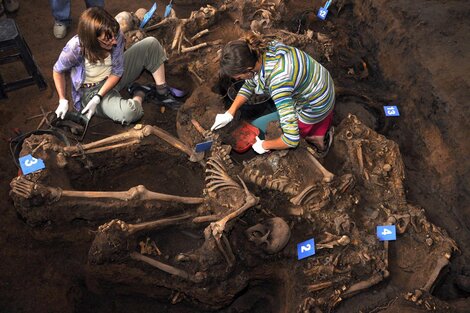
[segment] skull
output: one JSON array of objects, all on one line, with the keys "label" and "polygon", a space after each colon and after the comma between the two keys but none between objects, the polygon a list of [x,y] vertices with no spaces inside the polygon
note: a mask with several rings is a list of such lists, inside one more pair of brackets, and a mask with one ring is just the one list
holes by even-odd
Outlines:
[{"label": "skull", "polygon": [[269,254],[273,254],[278,252],[282,250],[286,245],[290,238],[290,229],[286,222],[282,218],[276,217],[268,219],[261,223],[255,225],[247,229],[245,233],[250,241],[254,242],[256,246],[258,246],[265,252]]},{"label": "skull", "polygon": [[138,21],[142,22],[142,19],[143,21],[145,15],[148,11],[144,8],[140,8],[133,14],[140,20]]},{"label": "skull", "polygon": [[124,33],[137,28],[140,22],[139,21],[137,17],[131,13],[126,11],[123,11],[118,14],[115,17],[120,26],[121,31]]}]

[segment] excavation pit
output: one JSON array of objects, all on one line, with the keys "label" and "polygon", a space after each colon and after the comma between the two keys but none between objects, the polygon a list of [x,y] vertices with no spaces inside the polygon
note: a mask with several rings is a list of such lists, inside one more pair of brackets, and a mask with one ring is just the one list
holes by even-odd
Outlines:
[{"label": "excavation pit", "polygon": [[[3,197],[4,237],[0,307],[7,311],[44,312],[138,312],[156,310],[168,312],[336,312],[384,310],[388,312],[420,310],[460,311],[453,299],[469,297],[456,278],[464,278],[468,246],[467,177],[468,140],[462,129],[467,115],[459,99],[468,99],[464,52],[465,19],[454,19],[465,10],[460,2],[387,2],[381,1],[333,2],[326,21],[316,19],[316,12],[323,3],[272,1],[228,1],[224,10],[219,2],[179,1],[174,4],[178,19],[147,34],[159,38],[169,54],[168,81],[173,86],[190,91],[183,108],[176,113],[154,103],[144,103],[145,114],[141,124],[161,127],[188,147],[184,152],[158,139],[121,149],[87,155],[91,162],[67,155],[68,164],[61,168],[50,165],[56,156],[39,148],[33,154],[45,158],[48,172],[25,177],[34,184],[16,180],[17,172],[8,155],[2,171],[11,183],[11,198]],[[188,160],[195,145],[207,139],[194,128],[193,119],[205,130],[210,129],[216,114],[225,112],[228,98],[217,92],[218,52],[228,40],[236,39],[248,29],[276,34],[285,42],[305,50],[326,67],[334,77],[337,93],[334,125],[338,131],[331,152],[321,164],[335,176],[328,184],[320,170],[304,171],[309,159],[305,144],[285,155],[274,153],[264,159],[248,152],[238,159],[228,150],[207,152],[202,161],[214,160],[210,166]],[[109,252],[112,257],[94,264],[89,254],[101,227],[115,219],[134,225],[192,213],[190,221],[132,234]],[[46,77],[52,77],[51,67],[65,42],[43,39],[50,26],[29,23],[31,16],[50,16],[49,8],[37,4],[33,9],[23,6],[16,17],[34,53],[40,43],[43,54],[34,54]],[[27,117],[39,114],[39,105],[53,112],[57,96],[30,89],[27,97],[13,93],[1,108],[4,128],[35,129],[39,120],[24,121],[19,110]],[[292,232],[289,241],[281,251],[270,255],[247,238],[245,230],[276,216],[283,218]],[[82,145],[130,131],[134,126],[112,125],[96,118]],[[60,188],[64,191],[130,192],[120,199],[98,198],[87,200],[53,192],[40,186]],[[148,191],[205,199],[200,203],[175,203],[137,199]],[[208,169],[215,170],[220,162],[234,189],[209,191]],[[385,242],[377,242],[375,226],[389,222],[392,216],[399,231],[397,240],[389,243],[387,259]],[[247,198],[241,179],[259,202],[228,222],[224,231],[212,224],[243,206]],[[296,245],[313,237],[321,247],[314,256],[298,261]],[[190,17],[193,10],[199,21],[188,24],[177,48],[171,48],[180,19]],[[135,252],[184,271],[188,276],[176,276],[153,266]],[[106,8],[113,13],[149,5],[137,0],[135,8],[117,1]],[[400,118],[384,118],[383,105],[399,105]],[[149,237],[162,252],[162,256],[140,250]],[[229,127],[214,138],[215,148],[227,146]],[[180,253],[196,256],[188,261],[176,260]],[[193,41],[192,36],[207,28],[210,32]],[[82,11],[81,2],[73,3],[75,15]],[[451,238],[455,238],[463,254],[458,254]],[[225,237],[235,257],[227,253]],[[207,47],[185,50],[207,42]],[[151,77],[143,75],[142,82],[151,82]],[[30,277],[25,286],[20,277]],[[33,149],[45,138],[40,136]]]}]

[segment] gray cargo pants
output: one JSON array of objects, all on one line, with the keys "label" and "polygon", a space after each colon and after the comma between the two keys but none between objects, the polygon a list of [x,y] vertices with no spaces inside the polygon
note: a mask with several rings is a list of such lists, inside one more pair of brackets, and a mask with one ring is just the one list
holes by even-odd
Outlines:
[{"label": "gray cargo pants", "polygon": [[[109,118],[116,122],[127,124],[137,121],[143,116],[143,109],[141,103],[132,99],[125,99],[121,97],[119,91],[127,86],[138,78],[144,69],[152,73],[156,71],[167,59],[165,52],[163,48],[156,38],[152,37],[148,37],[135,44],[124,53],[124,72],[118,84],[104,96],[100,104],[97,106],[96,115]],[[82,108],[91,100],[95,92],[99,91],[104,81],[98,85],[90,88],[80,88]]]}]

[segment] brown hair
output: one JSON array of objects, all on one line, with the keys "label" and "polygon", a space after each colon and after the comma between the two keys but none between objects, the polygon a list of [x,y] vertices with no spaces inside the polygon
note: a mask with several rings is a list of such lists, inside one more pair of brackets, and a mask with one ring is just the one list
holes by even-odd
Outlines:
[{"label": "brown hair", "polygon": [[102,8],[98,7],[91,7],[83,12],[80,17],[78,27],[78,35],[83,55],[92,63],[96,63],[98,61],[103,61],[107,55],[107,52],[101,47],[97,37],[101,36],[104,32],[106,39],[110,39],[119,34],[119,24],[109,13]]},{"label": "brown hair", "polygon": [[253,68],[258,60],[263,54],[266,51],[269,44],[276,37],[270,36],[263,36],[249,31],[242,39],[231,41],[224,46],[220,62],[220,71],[222,75],[226,75],[231,77],[248,72],[248,68]]}]

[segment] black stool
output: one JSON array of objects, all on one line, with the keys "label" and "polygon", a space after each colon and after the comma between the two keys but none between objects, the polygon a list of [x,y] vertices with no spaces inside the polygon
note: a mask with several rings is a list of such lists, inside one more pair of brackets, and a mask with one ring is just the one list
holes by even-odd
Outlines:
[{"label": "black stool", "polygon": [[6,64],[20,59],[23,63],[29,75],[29,77],[5,84],[0,73],[0,99],[7,98],[6,92],[18,89],[36,83],[40,90],[46,89],[47,85],[34,60],[28,45],[19,31],[14,20],[9,18],[0,19],[0,64]]}]

